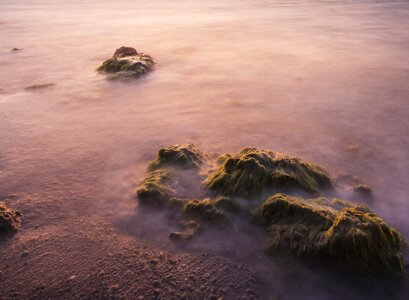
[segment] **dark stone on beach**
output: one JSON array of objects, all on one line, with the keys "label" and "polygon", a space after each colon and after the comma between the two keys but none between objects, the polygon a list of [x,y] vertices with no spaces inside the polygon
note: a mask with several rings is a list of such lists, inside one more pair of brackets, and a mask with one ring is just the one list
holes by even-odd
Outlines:
[{"label": "dark stone on beach", "polygon": [[22,215],[19,211],[16,211],[7,207],[4,202],[0,202],[0,234],[10,234],[14,233],[19,229],[21,225]]}]

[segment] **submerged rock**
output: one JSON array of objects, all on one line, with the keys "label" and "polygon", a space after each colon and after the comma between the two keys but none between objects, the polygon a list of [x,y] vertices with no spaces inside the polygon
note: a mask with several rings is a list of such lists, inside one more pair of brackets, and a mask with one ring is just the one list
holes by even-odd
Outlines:
[{"label": "submerged rock", "polygon": [[195,145],[191,144],[183,145],[179,144],[177,145],[161,148],[158,152],[157,158],[150,163],[150,168],[155,169],[168,166],[177,167],[181,168],[186,169],[192,168],[197,169],[203,164],[204,158],[203,154]]},{"label": "submerged rock", "polygon": [[109,74],[111,79],[117,79],[122,78],[122,79],[139,77],[153,70],[154,66],[154,62],[151,56],[142,53],[138,53],[134,48],[121,46],[122,47],[116,50],[112,58],[107,60],[97,69],[99,72],[103,72]]},{"label": "submerged rock", "polygon": [[372,190],[367,184],[359,184],[353,187],[353,189],[354,193],[359,196],[362,196],[366,198],[372,198],[373,195]]},{"label": "submerged rock", "polygon": [[37,84],[29,86],[26,87],[25,90],[36,90],[43,89],[55,86],[55,83],[44,83],[42,84]]},{"label": "submerged rock", "polygon": [[255,148],[244,148],[238,153],[231,155],[226,155],[223,163],[214,173],[210,175],[206,181],[206,186],[213,192],[217,194],[236,196],[247,198],[252,198],[260,196],[264,193],[268,193],[280,191],[301,191],[311,193],[317,193],[324,189],[331,188],[332,184],[328,174],[322,167],[308,162],[276,152],[264,150],[259,150]]},{"label": "submerged rock", "polygon": [[272,255],[281,254],[291,254],[301,259],[329,261],[336,264],[341,265],[345,268],[359,269],[374,273],[382,273],[401,274],[403,270],[403,263],[400,251],[401,238],[397,231],[389,226],[378,216],[365,207],[349,205],[339,210],[333,209],[327,206],[332,201],[326,200],[326,206],[321,206],[314,200],[306,200],[281,194],[276,194],[266,200],[258,211],[259,216],[269,232],[266,244],[267,252]]},{"label": "submerged rock", "polygon": [[20,228],[21,224],[22,214],[18,211],[13,210],[7,207],[4,202],[0,202],[0,234],[11,234],[15,232]]}]

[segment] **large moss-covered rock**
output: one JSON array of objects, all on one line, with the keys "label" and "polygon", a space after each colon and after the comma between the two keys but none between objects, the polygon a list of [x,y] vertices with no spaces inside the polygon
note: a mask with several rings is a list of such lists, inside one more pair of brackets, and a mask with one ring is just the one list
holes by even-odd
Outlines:
[{"label": "large moss-covered rock", "polygon": [[18,211],[13,210],[7,207],[4,202],[0,202],[0,236],[6,234],[11,234],[17,231],[20,227],[21,226],[22,214]]},{"label": "large moss-covered rock", "polygon": [[153,70],[154,66],[154,62],[151,56],[142,53],[138,53],[134,48],[128,47],[123,46],[115,51],[113,57],[105,61],[97,70],[101,72],[109,74],[111,79],[117,79],[136,78],[141,76]]},{"label": "large moss-covered rock", "polygon": [[263,194],[280,191],[284,192],[297,191],[301,191],[311,193],[317,193],[324,189],[332,187],[332,183],[326,171],[321,167],[312,163],[305,162],[297,158],[288,156],[280,153],[252,148],[244,148],[238,153],[231,155],[226,155],[222,164],[218,169],[207,178],[206,185],[211,191],[217,194],[254,198]]},{"label": "large moss-covered rock", "polygon": [[[349,205],[339,210],[331,208],[331,201],[327,200],[324,206],[320,205],[323,201],[306,200],[281,194],[276,194],[265,201],[258,211],[259,217],[268,230],[268,238],[266,244],[267,252],[273,255],[282,254],[291,254],[301,259],[329,261],[347,268],[358,270],[363,270],[373,273],[393,274],[397,275],[403,273],[403,264],[400,249],[401,238],[398,232],[389,226],[378,216],[365,207]],[[339,205],[339,201],[332,203]]]},{"label": "large moss-covered rock", "polygon": [[176,145],[162,148],[158,152],[157,158],[150,163],[150,169],[155,169],[163,167],[176,167],[186,169],[192,168],[197,170],[202,165],[204,160],[204,156],[202,152],[196,146],[192,144],[187,144],[185,145],[181,144]]}]

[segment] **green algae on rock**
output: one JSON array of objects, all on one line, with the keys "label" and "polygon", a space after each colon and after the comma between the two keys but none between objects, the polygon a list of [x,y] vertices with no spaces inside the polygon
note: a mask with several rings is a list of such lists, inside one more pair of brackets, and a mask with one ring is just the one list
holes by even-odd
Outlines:
[{"label": "green algae on rock", "polygon": [[397,275],[403,273],[403,264],[400,249],[401,238],[398,232],[389,226],[378,216],[365,207],[350,205],[339,210],[329,208],[327,204],[332,202],[327,200],[326,206],[319,206],[315,200],[307,200],[282,194],[276,194],[265,201],[257,212],[262,222],[268,230],[268,238],[266,244],[267,252],[272,255],[279,254],[291,254],[301,259],[319,259],[333,262],[372,273],[392,274]]},{"label": "green algae on rock", "polygon": [[168,170],[162,169],[158,169],[148,174],[147,176],[137,189],[136,193],[139,200],[140,204],[154,206],[158,207],[162,207],[168,204],[171,198],[175,196],[175,192],[170,185],[174,182],[171,172]]},{"label": "green algae on rock", "polygon": [[[148,175],[137,190],[137,195],[142,205],[148,205],[165,210],[169,220],[179,225],[182,230],[169,233],[169,238],[178,241],[187,241],[209,229],[220,229],[235,228],[237,222],[249,222],[252,213],[257,224],[266,230],[267,238],[265,244],[267,253],[271,255],[288,255],[309,262],[323,262],[353,271],[399,275],[403,273],[402,255],[400,251],[401,237],[397,231],[389,226],[366,206],[359,206],[337,198],[329,199],[323,196],[310,199],[304,199],[275,192],[284,190],[290,192],[302,192],[316,195],[327,188],[332,188],[332,183],[326,171],[319,166],[275,152],[250,148],[245,148],[234,155],[224,155],[219,169],[209,176],[203,183],[213,193],[205,193],[195,200],[186,195],[182,197],[177,192],[184,179],[185,172],[199,174],[199,170],[205,165],[205,156],[195,145],[175,145],[160,149],[156,160],[150,163]],[[257,201],[269,193],[273,195],[263,202]]]},{"label": "green algae on rock", "polygon": [[17,231],[20,227],[21,226],[22,214],[18,211],[13,210],[7,207],[4,202],[0,202],[0,234],[11,234]]},{"label": "green algae on rock", "polygon": [[328,174],[322,167],[308,162],[276,152],[251,148],[244,148],[238,153],[231,155],[226,155],[223,163],[215,172],[208,177],[205,183],[208,188],[213,192],[218,194],[248,198],[253,198],[266,193],[281,191],[287,192],[291,191],[301,191],[311,193],[317,193],[324,189],[331,188],[332,184]]},{"label": "green algae on rock", "polygon": [[204,157],[201,151],[194,145],[190,144],[186,145],[177,145],[161,148],[158,152],[156,160],[152,161],[149,166],[150,171],[138,188],[136,193],[140,203],[143,205],[152,205],[160,207],[167,206],[174,207],[182,207],[181,199],[176,198],[176,194],[173,187],[177,182],[179,178],[179,175],[176,169],[198,169],[203,163]]},{"label": "green algae on rock", "polygon": [[196,199],[185,201],[180,216],[183,220],[179,223],[183,230],[169,233],[169,238],[176,241],[182,241],[191,239],[205,230],[211,228],[216,229],[216,228],[220,229],[229,228],[237,217],[235,215],[242,212],[242,209],[238,203],[232,199],[227,197],[221,197],[214,199],[208,198],[200,200]]},{"label": "green algae on rock", "polygon": [[227,225],[231,224],[232,219],[228,216],[233,213],[239,212],[241,208],[233,199],[226,197],[218,197],[220,198],[212,199],[208,198],[201,200],[193,200],[187,201],[183,208],[182,214],[185,217],[196,221],[202,223],[214,225]]},{"label": "green algae on rock", "polygon": [[185,145],[181,144],[177,144],[177,145],[161,148],[158,152],[157,159],[151,162],[149,168],[152,170],[163,167],[176,167],[184,169],[191,169],[189,168],[198,169],[203,164],[204,160],[204,156],[202,152],[193,144],[187,144]]},{"label": "green algae on rock", "polygon": [[123,47],[116,50],[112,58],[107,60],[97,69],[99,72],[103,72],[109,74],[111,79],[119,79],[136,78],[146,74],[154,69],[154,62],[151,56],[142,53],[138,53],[134,48],[121,46]]}]

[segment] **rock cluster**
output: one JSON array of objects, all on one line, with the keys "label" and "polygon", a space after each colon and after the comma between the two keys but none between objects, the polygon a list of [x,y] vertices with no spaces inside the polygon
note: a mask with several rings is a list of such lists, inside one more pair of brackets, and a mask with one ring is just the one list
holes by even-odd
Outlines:
[{"label": "rock cluster", "polygon": [[236,153],[223,155],[215,169],[203,177],[202,185],[207,191],[207,195],[200,199],[192,199],[180,196],[177,192],[181,173],[189,170],[199,173],[204,167],[207,156],[193,144],[172,146],[160,149],[156,159],[149,164],[149,172],[137,190],[137,197],[141,206],[164,209],[172,222],[177,222],[181,227],[181,232],[170,232],[169,237],[174,240],[188,240],[210,228],[228,228],[238,220],[259,224],[265,231],[265,251],[272,256],[288,256],[308,262],[319,262],[374,274],[386,274],[401,275],[403,271],[403,263],[400,248],[402,241],[401,235],[366,206],[358,205],[336,198],[330,199],[323,196],[329,191],[334,194],[334,186],[327,172],[318,165],[276,152],[247,147]]}]

